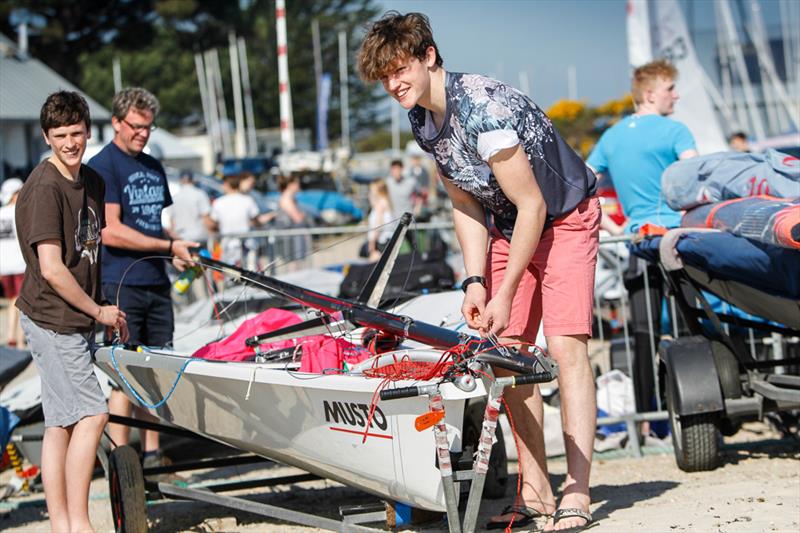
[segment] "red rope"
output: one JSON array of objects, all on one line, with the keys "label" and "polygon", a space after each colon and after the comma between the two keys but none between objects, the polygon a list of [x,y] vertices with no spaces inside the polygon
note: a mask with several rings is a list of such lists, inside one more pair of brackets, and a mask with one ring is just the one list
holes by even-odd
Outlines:
[{"label": "red rope", "polygon": [[[502,401],[512,432],[512,434],[517,451],[518,463],[518,476],[516,493],[514,503],[514,507],[516,507],[520,501],[522,480],[523,464],[520,452],[520,446],[519,439],[513,419],[512,415],[505,398],[503,396]],[[512,512],[512,517],[509,523],[506,527],[504,533],[511,533],[513,524],[517,513]]]},{"label": "red rope", "polygon": [[[405,380],[413,380],[426,381],[438,377],[442,377],[457,358],[456,356],[468,351],[468,346],[475,341],[470,341],[466,344],[460,344],[444,351],[436,363],[416,361],[412,361],[407,352],[398,361],[397,356],[393,356],[394,362],[381,367],[373,366],[362,373],[369,377],[383,377],[372,397],[367,422],[365,426],[362,443],[366,441],[371,423],[378,404],[380,392],[386,388],[390,382]],[[373,364],[377,365],[378,359]]]}]

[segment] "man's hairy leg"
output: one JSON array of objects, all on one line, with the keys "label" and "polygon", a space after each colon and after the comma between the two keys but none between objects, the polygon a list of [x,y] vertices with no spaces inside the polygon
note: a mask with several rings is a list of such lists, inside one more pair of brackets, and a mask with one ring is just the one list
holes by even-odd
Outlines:
[{"label": "man's hairy leg", "polygon": [[[559,509],[576,508],[588,512],[590,503],[589,484],[591,465],[596,426],[596,396],[594,379],[589,362],[587,344],[589,338],[585,335],[547,336],[548,353],[559,365],[559,384],[563,433],[567,460],[567,473]],[[578,517],[563,518],[554,527],[551,520],[544,530],[556,530],[585,525],[585,520]]]},{"label": "man's hairy leg", "polygon": [[[546,453],[544,445],[542,397],[538,385],[504,389],[504,395],[516,432],[520,473],[522,477],[521,496],[521,504],[550,515],[555,509],[555,498],[550,484],[546,461]],[[501,343],[521,345],[521,340],[516,337],[505,337],[500,339]],[[502,369],[495,369],[495,375],[500,376],[511,375],[511,373]],[[511,519],[510,515],[503,518]]]}]

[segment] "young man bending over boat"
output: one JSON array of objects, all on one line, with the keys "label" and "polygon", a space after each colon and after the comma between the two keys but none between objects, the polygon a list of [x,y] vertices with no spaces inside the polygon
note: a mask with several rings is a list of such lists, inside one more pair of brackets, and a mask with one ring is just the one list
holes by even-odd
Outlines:
[{"label": "young man bending over boat", "polygon": [[454,208],[454,224],[464,257],[466,273],[462,311],[469,326],[485,335],[500,334],[505,342],[532,343],[542,317],[550,355],[558,362],[568,473],[559,507],[548,481],[542,429],[542,400],[538,389],[510,389],[506,395],[521,441],[520,466],[524,482],[520,505],[510,506],[488,524],[488,528],[503,528],[512,519],[520,526],[547,515],[547,531],[589,526],[589,478],[596,420],[595,389],[587,352],[587,340],[591,333],[594,276],[601,211],[595,194],[595,175],[556,132],[547,116],[523,93],[485,76],[446,72],[427,19],[423,14],[389,12],[369,28],[359,52],[358,67],[362,78],[367,82],[381,81],[385,90],[406,109],[418,144],[433,155]]},{"label": "young man bending over boat", "polygon": [[99,175],[81,162],[90,133],[90,115],[87,103],[78,93],[63,91],[49,96],[41,110],[40,121],[43,137],[52,150],[52,155],[33,170],[20,192],[15,213],[18,237],[26,265],[26,275],[16,304],[22,313],[21,322],[42,382],[42,401],[45,423],[41,466],[48,513],[52,532],[92,531],[88,511],[88,496],[98,442],[108,417],[106,402],[93,369],[92,357],[95,321],[119,329],[123,338],[127,336],[125,316],[115,305],[101,305],[99,247],[101,230],[104,225],[104,183]]}]

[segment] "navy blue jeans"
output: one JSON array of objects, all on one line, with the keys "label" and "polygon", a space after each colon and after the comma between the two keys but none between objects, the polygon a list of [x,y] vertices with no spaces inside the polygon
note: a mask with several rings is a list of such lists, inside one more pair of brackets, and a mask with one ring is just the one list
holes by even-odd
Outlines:
[{"label": "navy blue jeans", "polygon": [[[104,283],[102,287],[104,298],[121,309],[125,313],[129,331],[129,337],[128,344],[137,346],[141,345],[155,347],[163,347],[171,345],[173,337],[174,325],[174,318],[171,297],[171,285],[140,286],[109,284]],[[117,294],[119,286],[119,301],[117,304]],[[105,339],[107,343],[113,339]]]}]

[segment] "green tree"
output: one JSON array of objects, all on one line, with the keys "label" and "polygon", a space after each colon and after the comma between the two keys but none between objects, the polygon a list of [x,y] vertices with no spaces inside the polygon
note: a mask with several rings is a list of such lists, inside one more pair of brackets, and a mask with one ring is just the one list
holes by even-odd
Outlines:
[{"label": "green tree", "polygon": [[[202,109],[194,64],[194,54],[213,48],[218,49],[229,119],[233,116],[227,32],[234,31],[246,40],[256,127],[276,127],[279,123],[275,0],[250,0],[223,2],[211,0],[87,0],[77,3],[72,0],[8,0],[0,6],[0,29],[11,34],[21,8],[27,10],[37,27],[31,38],[31,53],[108,107],[113,93],[112,61],[119,56],[124,85],[143,85],[159,97],[163,108],[158,123],[172,129],[188,119],[202,120]],[[319,21],[323,69],[331,74],[333,82],[328,131],[332,140],[340,136],[338,31],[346,31],[350,64],[349,99],[351,114],[351,130],[356,138],[384,125],[379,103],[383,97],[375,87],[362,84],[352,68],[362,25],[380,13],[373,0],[293,0],[287,3],[287,39],[295,127],[312,129],[316,128],[316,87],[313,62],[311,24],[315,18]]]},{"label": "green tree", "polygon": [[85,52],[79,58],[82,74],[79,84],[86,93],[90,95],[103,105],[110,108],[114,90],[112,71],[112,63],[115,56],[119,58],[123,82],[127,86],[142,86],[153,92],[159,99],[162,110],[157,120],[160,127],[175,128],[181,126],[184,121],[193,117],[198,122],[202,123],[202,109],[196,77],[194,59],[192,54],[180,49],[174,31],[159,25],[156,30],[156,37],[152,46],[136,51],[124,51],[111,46],[105,47],[93,53]]},{"label": "green tree", "polygon": [[153,0],[83,0],[79,2],[60,0],[4,0],[0,5],[0,31],[9,36],[16,35],[18,25],[24,18],[30,27],[29,52],[73,83],[78,84],[82,81],[78,58],[83,51],[98,50],[108,45],[127,50],[149,46],[155,34],[153,24],[156,15],[153,9]]}]

